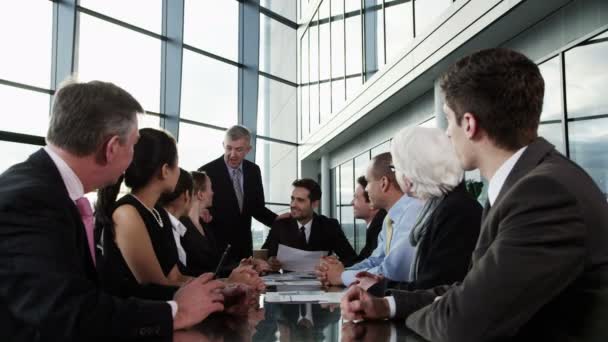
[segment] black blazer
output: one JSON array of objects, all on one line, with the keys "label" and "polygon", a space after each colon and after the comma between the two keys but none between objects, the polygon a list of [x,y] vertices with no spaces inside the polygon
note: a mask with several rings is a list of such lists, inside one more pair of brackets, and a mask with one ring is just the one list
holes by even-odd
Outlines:
[{"label": "black blazer", "polygon": [[89,254],[85,231],[77,208],[69,196],[59,172],[47,153],[42,149],[31,155],[25,162],[13,166],[0,176],[0,269],[0,341],[36,341],[89,340],[94,337],[119,338],[152,335],[172,335],[172,318],[170,306],[166,303],[131,299],[119,299],[106,294],[99,288],[96,272]]},{"label": "black blazer", "polygon": [[[398,317],[407,317],[407,326],[425,338],[435,341],[482,341],[511,339],[517,341],[605,341],[608,334],[608,243],[608,207],[605,196],[585,171],[559,153],[544,138],[537,138],[524,152],[507,178],[493,206],[485,210],[479,240],[472,256],[472,267],[461,284],[426,291],[406,292],[395,292]],[[442,295],[441,299],[433,302],[436,295]],[[417,311],[425,302],[429,305]]]},{"label": "black blazer", "polygon": [[262,248],[268,249],[268,256],[277,256],[278,244],[283,244],[292,247],[309,251],[329,251],[330,255],[333,252],[338,256],[345,266],[351,266],[356,258],[356,254],[347,239],[337,220],[321,215],[314,214],[309,238],[307,244],[303,245],[299,237],[300,232],[297,221],[292,218],[277,220],[273,225]]},{"label": "black blazer", "polygon": [[471,256],[479,236],[482,210],[481,205],[467,193],[464,182],[449,192],[429,218],[430,224],[425,235],[419,243],[417,248],[418,260],[417,281],[407,282],[390,282],[388,287],[405,290],[426,289],[436,286],[462,281],[466,274],[470,265]]},{"label": "black blazer", "polygon": [[212,180],[214,192],[213,207],[209,210],[214,219],[208,225],[217,240],[219,249],[223,251],[228,243],[232,246],[227,260],[231,263],[237,263],[243,258],[251,256],[253,250],[251,227],[252,217],[270,227],[274,221],[277,215],[265,207],[264,194],[260,170],[257,165],[247,160],[243,160],[243,186],[244,194],[243,213],[240,212],[238,204],[232,183],[232,179],[224,160],[224,156],[221,157],[199,168],[199,171],[205,171]]},{"label": "black blazer", "polygon": [[366,241],[365,245],[356,258],[355,262],[360,262],[369,257],[377,247],[378,240],[378,236],[382,229],[382,225],[385,217],[387,213],[384,209],[380,209],[375,215],[366,231]]}]

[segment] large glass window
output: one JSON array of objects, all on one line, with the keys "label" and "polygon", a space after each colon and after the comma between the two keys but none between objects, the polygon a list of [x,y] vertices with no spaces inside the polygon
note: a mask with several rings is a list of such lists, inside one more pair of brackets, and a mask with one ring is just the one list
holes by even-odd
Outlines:
[{"label": "large glass window", "polygon": [[364,1],[365,48],[366,50],[366,79],[368,79],[379,70],[379,68],[385,64],[384,51],[384,24],[382,0]]},{"label": "large glass window", "polygon": [[259,62],[260,70],[292,82],[296,82],[296,30],[285,25],[271,18],[261,14],[260,17],[260,58]]},{"label": "large glass window", "polygon": [[296,0],[260,0],[260,6],[261,6],[270,10],[296,23]]},{"label": "large glass window", "polygon": [[297,179],[297,150],[296,146],[285,144],[267,141],[258,137],[256,148],[256,164],[260,167],[266,202],[289,204],[291,195],[291,185],[293,181]]},{"label": "large glass window", "polygon": [[44,88],[50,88],[52,41],[52,12],[53,2],[36,0],[20,0],[18,1],[4,1],[0,6],[0,44],[3,48],[0,54],[0,78]]},{"label": "large glass window", "polygon": [[387,64],[393,61],[404,52],[405,47],[409,45],[413,39],[413,26],[412,1],[403,2],[398,0],[396,1],[386,1],[385,9],[386,23],[386,54]]},{"label": "large glass window", "polygon": [[139,129],[144,128],[156,128],[156,129],[160,128],[160,117],[155,115],[144,114],[140,114],[139,116],[138,114],[138,127]]},{"label": "large glass window", "polygon": [[[253,245],[253,249],[261,249],[263,244],[267,237],[270,228],[261,223],[254,218],[252,221],[252,231]],[[289,212],[290,209],[289,205],[267,205],[266,207],[272,211],[279,215]]]},{"label": "large glass window", "polygon": [[145,109],[155,112],[159,112],[160,104],[160,74],[161,44],[160,40],[91,16],[81,12],[80,17],[80,27],[78,51],[78,73],[80,81],[99,80],[112,82],[131,93],[142,105]]},{"label": "large glass window", "polygon": [[78,0],[81,6],[136,26],[160,34],[162,31],[162,0],[131,0],[127,1],[119,0]]},{"label": "large glass window", "polygon": [[424,33],[427,29],[453,2],[453,0],[415,0],[414,4],[415,6],[415,21],[416,35],[418,36]]},{"label": "large glass window", "polygon": [[580,165],[590,174],[606,197],[608,197],[608,118],[600,118],[602,119],[585,120],[569,122],[569,142],[570,158]]},{"label": "large glass window", "polygon": [[560,63],[558,58],[555,57],[538,66],[544,79],[545,85],[545,91],[543,109],[540,120],[541,121],[538,130],[538,134],[546,139],[551,143],[555,145],[560,152],[565,153],[562,130],[562,117],[563,119],[561,88]]},{"label": "large glass window", "polygon": [[189,171],[196,170],[203,165],[218,158],[223,155],[223,141],[225,132],[220,130],[212,129],[205,127],[182,122],[179,126],[178,155],[179,153],[179,166]]},{"label": "large glass window", "polygon": [[2,151],[2,157],[0,163],[0,174],[13,165],[25,161],[30,155],[42,147],[40,146],[4,141],[0,141],[0,151]]},{"label": "large glass window", "polygon": [[187,44],[220,56],[236,61],[238,60],[238,48],[239,2],[232,0],[211,1],[189,0],[185,0],[184,17],[184,42]]},{"label": "large glass window", "polygon": [[228,127],[237,123],[238,89],[238,69],[231,65],[184,49],[183,54],[183,64],[181,96],[181,117],[222,127]]},{"label": "large glass window", "polygon": [[354,11],[348,12],[345,22],[346,40],[346,74],[351,75],[362,74],[362,38],[361,17],[359,8]]},{"label": "large glass window", "polygon": [[0,84],[0,101],[5,111],[1,130],[40,136],[46,136],[49,120],[49,109],[50,95],[3,85]]},{"label": "large glass window", "polygon": [[263,76],[259,76],[259,86],[257,128],[257,133],[264,136],[293,142],[297,142],[296,121],[296,88],[287,84],[269,79]]},{"label": "large glass window", "polygon": [[[357,179],[362,176],[365,176],[367,168],[369,163],[370,157],[370,152],[366,150],[366,152],[358,156],[354,160],[354,171],[355,181],[354,185],[356,190],[358,184]],[[354,246],[357,253],[359,253],[365,244],[365,240],[367,229],[367,225],[365,221],[360,219],[355,219],[355,240],[356,242]]]}]

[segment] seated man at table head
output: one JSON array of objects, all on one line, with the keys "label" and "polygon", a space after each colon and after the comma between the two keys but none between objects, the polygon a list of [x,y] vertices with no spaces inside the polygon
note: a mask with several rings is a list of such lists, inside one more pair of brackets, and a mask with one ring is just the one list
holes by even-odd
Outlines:
[{"label": "seated man at table head", "polygon": [[324,258],[317,270],[317,276],[323,283],[331,285],[349,285],[356,281],[355,277],[359,272],[366,271],[372,274],[381,275],[395,281],[409,281],[410,266],[415,254],[415,250],[409,242],[410,231],[416,221],[422,207],[422,202],[405,194],[397,183],[392,165],[392,158],[390,153],[386,152],[375,156],[368,165],[366,177],[368,183],[366,187],[372,207],[387,211],[378,240],[377,246],[371,256],[345,270],[343,264],[331,258]]},{"label": "seated man at table head", "polygon": [[359,262],[369,257],[376,248],[378,244],[378,237],[382,228],[382,224],[386,215],[386,210],[376,208],[371,204],[368,192],[365,189],[368,183],[364,175],[357,178],[357,184],[351,204],[352,203],[354,218],[364,220],[367,226],[365,244],[357,257],[356,262]]},{"label": "seated man at table head", "polygon": [[347,239],[338,221],[315,213],[314,210],[318,208],[321,197],[321,189],[316,181],[305,178],[297,180],[292,183],[293,187],[290,206],[291,210],[291,217],[277,220],[273,225],[262,248],[269,249],[268,255],[272,257],[270,261],[271,265],[276,271],[280,266],[280,260],[276,260],[279,244],[308,251],[325,251],[336,254],[344,264],[351,265],[356,258],[356,254]]},{"label": "seated man at table head", "polygon": [[205,275],[184,286],[174,296],[175,303],[144,300],[133,298],[123,299],[110,296],[101,289],[95,268],[97,257],[94,253],[91,207],[83,194],[116,182],[132,160],[134,146],[138,140],[137,113],[143,113],[143,108],[129,93],[113,84],[97,81],[82,83],[70,81],[55,92],[47,138],[47,146],[32,154],[26,161],[11,167],[0,176],[0,296],[1,341],[29,341],[90,340],[94,338],[121,339],[140,336],[171,335],[173,330],[196,324],[212,312],[223,309],[222,295],[216,292],[224,285]]},{"label": "seated man at table head", "polygon": [[426,291],[392,291],[393,297],[376,298],[355,287],[348,291],[341,304],[343,316],[348,319],[380,319],[390,317],[405,319],[407,326],[422,337],[434,341],[547,340],[603,341],[608,335],[608,329],[605,323],[608,316],[608,212],[605,196],[592,179],[582,168],[562,155],[537,132],[544,97],[544,82],[537,65],[525,56],[512,50],[498,48],[479,51],[461,59],[451,66],[441,79],[441,88],[445,94],[445,111],[448,122],[447,133],[465,170],[479,169],[482,176],[489,181],[488,200],[484,209],[480,237],[472,256],[471,267],[462,283],[433,288]]}]

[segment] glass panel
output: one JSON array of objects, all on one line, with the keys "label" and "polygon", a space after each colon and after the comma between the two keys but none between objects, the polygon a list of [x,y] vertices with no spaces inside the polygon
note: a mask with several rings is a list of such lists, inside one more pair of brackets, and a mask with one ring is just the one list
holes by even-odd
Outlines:
[{"label": "glass panel", "polygon": [[302,136],[305,137],[309,135],[310,129],[310,115],[309,108],[310,104],[309,91],[309,86],[302,86],[302,114],[301,119],[302,123],[301,128]]},{"label": "glass panel", "polygon": [[345,205],[350,205],[353,198],[354,191],[353,166],[353,161],[351,160],[341,165],[340,170],[340,204]]},{"label": "glass panel", "polygon": [[78,76],[81,81],[100,80],[112,82],[128,91],[140,102],[144,109],[159,113],[160,99],[161,40],[159,40],[85,14],[80,13],[80,24],[78,58]]},{"label": "glass panel", "polygon": [[368,0],[364,2],[365,8],[365,14],[364,18],[365,30],[366,68],[366,79],[370,78],[378,71],[380,67],[384,65],[384,30],[382,4],[382,0]]},{"label": "glass panel", "polygon": [[350,77],[346,79],[346,96],[348,100],[352,99],[357,92],[361,87],[362,85],[362,81],[361,76],[356,76],[354,77]]},{"label": "glass panel", "polygon": [[143,114],[141,114],[137,116],[138,120],[138,127],[139,129],[144,128],[154,128],[159,129],[160,127],[160,117],[155,115]]},{"label": "glass panel", "polygon": [[387,141],[371,149],[371,156],[372,158],[379,154],[386,152],[390,152],[390,141]]},{"label": "glass panel", "polygon": [[335,201],[333,202],[333,206],[335,210],[336,216],[335,218],[339,221],[341,221],[340,216],[340,207],[339,209],[340,203],[340,168],[339,166],[334,169],[335,171],[335,182],[331,185],[333,185],[333,189]]},{"label": "glass panel", "polygon": [[346,206],[341,206],[341,218],[340,223],[345,234],[351,246],[355,246],[354,218],[353,208],[350,204]]},{"label": "glass panel", "polygon": [[260,168],[264,189],[265,199],[268,202],[281,203],[290,204],[291,190],[291,185],[293,181],[297,179],[297,147],[295,146],[268,141],[258,138],[257,141],[255,161]]},{"label": "glass panel", "polygon": [[562,108],[561,90],[560,69],[559,71],[560,66],[559,59],[555,57],[539,65],[539,68],[545,83],[545,92],[543,104],[543,111],[541,115],[541,122],[552,120],[562,120],[563,115]]},{"label": "glass panel", "polygon": [[310,93],[310,127],[311,133],[314,132],[315,128],[318,127],[320,118],[319,115],[319,85],[317,82],[309,87]]},{"label": "glass panel", "polygon": [[395,5],[389,6],[388,2],[385,8],[386,22],[386,55],[387,63],[394,61],[399,56],[403,54],[406,46],[408,46],[413,39],[413,26],[412,3],[408,1]]},{"label": "glass panel", "polygon": [[415,0],[414,4],[415,6],[415,16],[416,36],[420,36],[420,35],[425,33],[425,31],[446,9],[450,7],[454,0]]},{"label": "glass panel", "polygon": [[336,169],[338,168],[335,168],[330,170],[331,194],[331,205],[330,203],[331,210],[330,217],[335,218],[339,220],[338,216],[337,207],[336,208],[337,202],[337,188]]},{"label": "glass panel", "polygon": [[4,119],[0,130],[40,136],[46,136],[49,120],[50,95],[31,91],[0,84],[0,101],[4,108],[8,109],[4,114]]},{"label": "glass panel", "polygon": [[185,0],[184,17],[184,42],[187,44],[226,58],[236,61],[238,57],[239,1],[215,1]]},{"label": "glass panel", "polygon": [[260,57],[259,64],[260,70],[292,82],[296,83],[296,48],[297,36],[295,30],[262,14],[260,16]]},{"label": "glass panel", "polygon": [[330,86],[330,82],[324,82],[319,85],[320,89],[320,118],[321,122],[325,122],[325,121],[329,116],[331,109],[330,110],[331,101]]},{"label": "glass panel", "polygon": [[366,175],[366,171],[370,160],[370,152],[368,151],[358,156],[354,159],[355,170],[354,171],[355,178],[354,179],[354,186],[356,187],[358,183],[357,184],[357,180],[360,176],[364,176]]},{"label": "glass panel", "polygon": [[[260,249],[265,241],[268,234],[270,228],[261,223],[254,218],[253,217],[252,223],[252,227],[253,249]],[[279,215],[290,211],[290,206],[272,205],[265,206],[272,211]]]},{"label": "glass panel", "polygon": [[[319,33],[318,26],[314,25],[309,28],[310,50],[310,82],[317,82],[319,79]],[[315,14],[315,21],[317,17]]]},{"label": "glass panel", "polygon": [[360,11],[361,5],[361,1],[359,0],[345,0],[345,12],[349,13],[358,12]]},{"label": "glass panel", "polygon": [[52,41],[52,11],[53,5],[52,1],[29,0],[21,0],[19,1],[3,1],[0,12],[0,33],[0,44],[3,48],[0,54],[0,78],[44,88],[50,88]]},{"label": "glass panel", "polygon": [[365,221],[360,219],[355,219],[355,227],[356,243],[354,246],[355,250],[357,254],[360,253],[364,246],[365,246],[366,240],[367,225]]},{"label": "glass panel", "polygon": [[261,0],[259,5],[268,9],[294,22],[296,21],[296,0]]},{"label": "glass panel", "polygon": [[184,49],[183,56],[181,106],[181,117],[223,127],[228,127],[237,123],[238,89],[238,68],[233,66]]},{"label": "glass panel", "polygon": [[297,141],[296,122],[296,88],[287,84],[269,79],[263,76],[259,76],[259,86],[257,128],[257,134],[269,137],[295,142]]},{"label": "glass panel", "polygon": [[119,0],[80,0],[79,3],[81,6],[114,18],[159,34],[162,32],[162,0],[131,0],[127,1]]},{"label": "glass panel", "polygon": [[544,124],[540,124],[538,128],[538,135],[543,137],[548,140],[551,144],[555,145],[556,149],[563,154],[565,154],[564,148],[562,128],[562,123],[546,123]]},{"label": "glass panel", "polygon": [[304,34],[301,40],[302,62],[301,72],[302,72],[301,76],[301,80],[302,84],[304,84],[308,83],[310,79],[309,76],[309,38],[308,29]]},{"label": "glass panel", "polygon": [[330,35],[329,12],[329,1],[324,1],[320,7],[320,27],[319,25],[320,42],[319,40],[320,45],[319,49],[320,55],[319,65],[320,67],[320,80],[328,80],[330,77]]},{"label": "glass panel", "polygon": [[608,70],[608,41],[598,41],[598,42],[576,47],[566,52],[565,58],[566,89],[568,116],[569,118],[596,115],[608,114],[608,96],[606,96],[605,88],[608,83],[608,74],[600,71]]},{"label": "glass panel", "polygon": [[332,9],[335,7],[340,7],[334,10],[337,11],[331,13],[333,22],[331,24],[331,60],[332,68],[331,72],[332,78],[340,77],[344,76],[345,68],[344,43],[345,45],[344,28],[344,22],[342,14],[342,6],[336,6],[335,3],[341,3],[334,0],[332,3]]},{"label": "glass panel", "polygon": [[347,18],[345,22],[346,38],[346,75],[361,74],[362,72],[362,41],[361,20],[361,16],[358,14]]},{"label": "glass panel", "polygon": [[207,163],[218,158],[223,155],[223,141],[225,132],[197,125],[181,122],[179,126],[178,149],[180,167],[190,171],[195,170]]},{"label": "glass panel", "polygon": [[28,144],[17,143],[6,141],[0,141],[0,153],[2,154],[2,158],[0,162],[0,174],[7,170],[10,167],[15,164],[20,163],[26,160],[30,155],[42,147]]},{"label": "glass panel", "polygon": [[569,122],[569,144],[570,158],[576,162],[588,172],[598,185],[605,196],[608,194],[608,118],[588,120],[583,121]]},{"label": "glass panel", "polygon": [[332,102],[332,113],[336,113],[340,111],[343,107],[345,99],[345,83],[344,79],[334,79],[332,82],[332,94],[331,98]]}]

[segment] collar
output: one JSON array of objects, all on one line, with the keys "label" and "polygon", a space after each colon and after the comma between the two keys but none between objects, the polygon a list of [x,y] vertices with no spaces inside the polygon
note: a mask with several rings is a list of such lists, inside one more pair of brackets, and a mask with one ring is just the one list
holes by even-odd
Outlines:
[{"label": "collar", "polygon": [[310,230],[314,219],[314,216],[309,222],[304,225],[303,225],[298,221],[297,220],[298,228],[299,230],[302,226],[303,227],[308,231]]},{"label": "collar", "polygon": [[230,166],[228,164],[224,158],[223,156],[222,159],[224,162],[226,166],[229,171],[230,175],[232,176],[234,170],[238,169],[242,172],[240,173],[243,174],[243,162],[241,162],[239,166],[237,168],[233,168]]},{"label": "collar", "polygon": [[64,160],[55,152],[51,146],[47,145],[44,149],[50,157],[53,162],[57,168],[68,192],[70,198],[73,202],[84,196],[84,190],[82,182],[74,172]]},{"label": "collar", "polygon": [[168,215],[172,225],[173,229],[178,232],[178,234],[182,237],[184,236],[187,230],[187,229],[176,217],[172,215],[169,211],[165,210]]},{"label": "collar", "polygon": [[505,181],[511,172],[513,168],[521,156],[528,146],[524,146],[516,152],[508,159],[501,165],[492,178],[489,182],[488,191],[488,199],[491,207],[493,205],[504,184]]},{"label": "collar", "polygon": [[387,212],[387,217],[389,218],[394,222],[396,222],[401,215],[404,207],[408,205],[408,202],[417,201],[419,201],[417,199],[407,196],[409,195],[404,194]]}]

